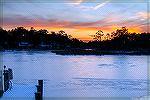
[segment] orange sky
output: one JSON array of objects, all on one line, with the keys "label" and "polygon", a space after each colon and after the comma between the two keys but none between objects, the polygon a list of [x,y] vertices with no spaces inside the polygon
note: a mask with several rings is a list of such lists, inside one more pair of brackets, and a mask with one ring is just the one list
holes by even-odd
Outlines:
[{"label": "orange sky", "polygon": [[94,39],[90,36],[95,34],[98,30],[102,30],[104,34],[110,33],[114,31],[119,28],[124,27],[126,26],[129,30],[129,32],[137,32],[135,33],[148,32],[149,27],[148,26],[148,19],[150,19],[150,13],[147,12],[147,3],[128,3],[122,2],[118,3],[110,2],[113,0],[104,1],[100,1],[91,3],[87,3],[83,2],[86,0],[79,0],[79,2],[76,2],[76,0],[71,3],[41,3],[36,3],[31,2],[28,0],[24,0],[22,1],[23,3],[18,4],[17,1],[13,3],[6,2],[3,6],[3,12],[2,17],[0,14],[0,20],[1,18],[3,23],[2,27],[5,29],[10,29],[22,26],[26,28],[30,29],[30,27],[34,27],[36,30],[43,29],[47,29],[49,32],[54,31],[58,32],[56,31],[64,30],[67,34],[72,36],[73,38],[77,38],[85,41]]},{"label": "orange sky", "polygon": [[[69,36],[70,34],[73,38],[77,38],[84,41],[88,41],[93,39],[94,38],[90,36],[93,35],[99,30],[102,30],[104,34],[110,33],[116,30],[117,29],[119,29],[124,26],[119,26],[111,25],[113,26],[101,27],[91,27],[87,28],[83,27],[72,28],[58,27],[53,28],[55,27],[49,28],[51,27],[45,27],[33,26],[36,30],[45,29],[49,31],[49,33],[52,31],[59,32],[57,31],[64,30]],[[141,28],[139,27],[127,27],[129,32],[133,33],[134,32],[139,33],[143,32]],[[32,27],[24,26],[25,28],[29,29]],[[12,28],[7,28],[10,29]]]}]

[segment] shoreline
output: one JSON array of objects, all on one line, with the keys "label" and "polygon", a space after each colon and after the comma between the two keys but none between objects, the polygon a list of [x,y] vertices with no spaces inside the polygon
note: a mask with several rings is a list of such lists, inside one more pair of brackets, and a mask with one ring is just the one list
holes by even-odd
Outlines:
[{"label": "shoreline", "polygon": [[137,51],[133,50],[135,51],[131,50],[132,51],[128,50],[55,50],[50,52],[55,53],[58,55],[150,55],[150,51]]},{"label": "shoreline", "polygon": [[46,51],[54,53],[57,55],[150,55],[150,51],[148,50],[105,50],[89,49],[65,49],[61,50],[53,49],[11,49],[7,50],[0,50],[0,51],[4,52],[2,51]]}]

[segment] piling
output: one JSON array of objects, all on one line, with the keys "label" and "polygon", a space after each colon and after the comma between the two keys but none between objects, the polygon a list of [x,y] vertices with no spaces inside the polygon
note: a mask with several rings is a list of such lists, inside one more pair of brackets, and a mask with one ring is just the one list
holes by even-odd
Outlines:
[{"label": "piling", "polygon": [[6,92],[9,88],[9,71],[8,70],[4,70],[4,91]]},{"label": "piling", "polygon": [[40,92],[36,92],[35,95],[35,100],[42,100],[41,93]]},{"label": "piling", "polygon": [[40,90],[42,97],[43,95],[43,80],[38,80],[38,85],[40,86]]},{"label": "piling", "polygon": [[43,100],[43,80],[38,80],[38,85],[36,85],[37,91],[35,94],[35,100]]}]

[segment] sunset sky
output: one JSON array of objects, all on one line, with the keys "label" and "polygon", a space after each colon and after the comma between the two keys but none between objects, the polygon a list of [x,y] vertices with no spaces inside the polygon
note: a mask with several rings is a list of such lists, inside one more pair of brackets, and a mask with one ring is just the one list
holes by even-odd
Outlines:
[{"label": "sunset sky", "polygon": [[2,14],[0,14],[1,21],[3,22],[1,26],[5,29],[11,29],[20,26],[27,28],[33,27],[38,30],[39,29],[46,29],[50,32],[51,31],[55,31],[64,30],[66,33],[71,35],[76,38],[83,40],[90,40],[93,38],[89,35],[91,35],[95,34],[98,30],[102,30],[105,33],[109,33],[115,30],[124,26],[128,28],[130,32],[147,32],[148,30],[148,19],[150,19],[150,14],[148,11],[148,4],[146,0],[87,0],[71,0],[67,1],[59,0],[48,0],[50,1],[44,0],[45,1],[39,0],[41,1],[35,0],[5,0],[1,3],[3,7],[2,12]]}]

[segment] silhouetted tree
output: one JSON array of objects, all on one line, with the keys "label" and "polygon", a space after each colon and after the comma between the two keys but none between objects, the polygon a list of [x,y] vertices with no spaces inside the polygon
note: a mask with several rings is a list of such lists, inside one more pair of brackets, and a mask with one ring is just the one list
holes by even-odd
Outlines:
[{"label": "silhouetted tree", "polygon": [[98,41],[102,41],[102,36],[104,35],[102,30],[99,30],[99,32],[98,30],[94,36],[94,40],[95,39]]},{"label": "silhouetted tree", "polygon": [[0,48],[6,48],[8,44],[8,32],[2,28],[0,26]]},{"label": "silhouetted tree", "polygon": [[110,40],[111,38],[109,33],[107,33],[106,36],[106,40]]},{"label": "silhouetted tree", "polygon": [[[18,44],[22,42],[26,42],[33,45],[32,48],[43,48],[39,46],[42,45],[51,45],[46,49],[76,49],[74,48],[83,49],[88,48],[106,50],[146,50],[150,51],[150,33],[130,33],[126,27],[122,27],[122,28],[112,32],[105,35],[104,34],[102,30],[99,30],[94,36],[93,34],[94,40],[92,41],[88,41],[90,42],[86,43],[78,39],[74,38],[72,38],[72,36],[65,33],[65,31],[61,30],[58,33],[54,32],[50,32],[50,33],[46,30],[45,29],[35,30],[32,26],[30,30],[28,30],[23,27],[17,27],[17,28],[9,30],[5,30],[2,28],[0,28],[0,49],[16,49],[21,48]],[[105,41],[104,39],[105,37]],[[102,40],[103,38],[103,42]]]}]

